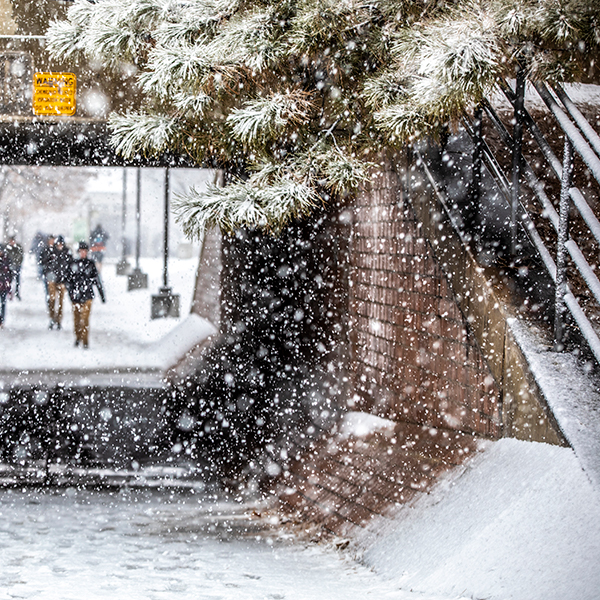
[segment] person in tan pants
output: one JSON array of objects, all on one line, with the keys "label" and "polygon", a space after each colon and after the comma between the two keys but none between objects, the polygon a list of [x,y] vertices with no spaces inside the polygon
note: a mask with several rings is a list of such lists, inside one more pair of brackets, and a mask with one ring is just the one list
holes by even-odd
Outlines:
[{"label": "person in tan pants", "polygon": [[75,338],[75,346],[89,347],[89,323],[92,301],[95,296],[93,287],[96,287],[103,303],[106,301],[101,280],[94,262],[87,257],[89,248],[85,242],[80,242],[78,250],[79,257],[71,262],[68,273],[67,282],[70,297],[73,307]]},{"label": "person in tan pants", "polygon": [[58,236],[56,239],[50,234],[48,245],[44,250],[42,254],[41,261],[43,267],[46,286],[48,310],[50,318],[49,329],[61,329],[61,325],[63,312],[63,304],[66,287],[65,283],[69,267],[73,259],[69,250],[66,246],[63,236]]}]

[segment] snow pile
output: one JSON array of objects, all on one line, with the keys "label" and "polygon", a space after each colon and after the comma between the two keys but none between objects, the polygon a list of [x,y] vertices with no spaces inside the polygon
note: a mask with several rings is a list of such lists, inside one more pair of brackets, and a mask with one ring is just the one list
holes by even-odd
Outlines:
[{"label": "snow pile", "polygon": [[463,472],[439,486],[429,495],[410,505],[401,507],[391,520],[380,520],[357,540],[364,552],[364,562],[392,580],[403,589],[433,594],[504,600],[598,600],[600,592],[600,494],[582,470],[572,450],[549,445],[505,439],[489,444],[489,448],[471,461]]},{"label": "snow pile", "polygon": [[363,438],[380,431],[392,434],[396,425],[395,422],[371,414],[360,412],[347,412],[343,417],[339,425],[339,439],[344,440],[350,437],[359,438]]},{"label": "snow pile", "polygon": [[184,357],[186,353],[198,343],[217,333],[217,329],[212,323],[196,314],[191,313],[162,339],[152,344],[148,350],[155,352],[161,358],[163,369],[167,369]]}]

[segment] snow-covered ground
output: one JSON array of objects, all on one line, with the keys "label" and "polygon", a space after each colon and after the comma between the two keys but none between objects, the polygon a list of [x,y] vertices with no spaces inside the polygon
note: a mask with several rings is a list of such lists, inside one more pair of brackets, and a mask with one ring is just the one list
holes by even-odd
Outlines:
[{"label": "snow-covered ground", "polygon": [[90,349],[74,348],[73,318],[70,301],[65,297],[62,330],[49,330],[43,283],[37,279],[37,272],[32,257],[28,256],[22,272],[22,301],[14,299],[8,303],[5,327],[0,333],[0,381],[13,382],[15,377],[26,378],[36,374],[45,377],[53,376],[57,378],[78,375],[155,372],[158,376],[194,345],[214,332],[214,327],[195,315],[189,316],[198,258],[184,259],[171,259],[169,263],[169,283],[174,293],[180,294],[181,317],[151,320],[151,294],[157,293],[162,283],[162,259],[141,259],[141,269],[149,275],[149,288],[127,292],[127,278],[116,274],[115,263],[104,263],[102,275],[107,301],[104,305],[97,297],[93,303],[90,322]]},{"label": "snow-covered ground", "polygon": [[572,449],[543,444],[504,439],[489,444],[488,448],[469,462],[463,472],[456,473],[431,493],[413,504],[401,507],[387,519],[378,520],[357,542],[364,562],[402,588],[441,596],[494,600],[599,600],[600,593],[600,492],[584,472]]},{"label": "snow-covered ground", "polygon": [[405,600],[435,600],[440,597],[405,592],[331,547],[302,542],[280,531],[260,528],[248,518],[253,508],[230,503],[218,503],[202,495],[183,495],[144,491],[114,493],[68,490],[42,493],[17,490],[0,491],[0,599],[87,600],[103,599],[154,600],[363,600],[367,598]]},{"label": "snow-covered ground", "polygon": [[598,600],[600,594],[600,497],[570,449],[509,439],[487,443],[487,448],[421,500],[374,522],[350,547],[355,553],[337,549],[335,544],[316,544],[295,536],[259,504],[226,501],[198,488],[193,492],[124,488],[117,492],[68,489],[41,492],[30,489],[0,489],[0,598],[38,598],[46,600],[93,599],[312,600],[361,600],[368,598],[406,600]]}]

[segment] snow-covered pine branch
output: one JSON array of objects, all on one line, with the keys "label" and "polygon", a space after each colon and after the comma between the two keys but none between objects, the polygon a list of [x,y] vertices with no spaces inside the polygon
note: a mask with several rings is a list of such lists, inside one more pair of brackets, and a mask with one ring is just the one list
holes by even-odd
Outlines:
[{"label": "snow-covered pine branch", "polygon": [[292,28],[289,38],[289,42],[294,52],[301,55],[305,54],[322,53],[326,48],[343,47],[346,55],[361,46],[357,43],[368,29],[373,18],[377,17],[379,13],[376,9],[377,3],[367,0],[306,0],[292,20]]},{"label": "snow-covered pine branch", "polygon": [[206,228],[214,226],[219,228],[223,231],[232,231],[241,226],[259,227],[266,225],[267,221],[266,215],[255,198],[250,195],[248,190],[244,184],[240,182],[221,187],[214,185],[208,185],[205,191],[199,192],[193,187],[186,196],[176,195],[173,200],[172,206],[177,222],[181,223],[185,235],[191,239],[199,239]]},{"label": "snow-covered pine branch", "polygon": [[268,230],[278,233],[294,219],[307,216],[320,201],[320,197],[314,187],[304,182],[282,177],[269,186],[259,188],[259,197],[267,216]]},{"label": "snow-covered pine branch", "polygon": [[203,193],[193,189],[187,196],[176,196],[173,206],[177,221],[181,223],[185,234],[192,239],[199,238],[207,227],[215,226],[230,232],[241,227],[257,228],[277,234],[293,219],[307,215],[320,199],[313,187],[286,177],[280,177],[270,184],[258,186],[252,179],[246,182],[237,181],[224,187],[209,185]]},{"label": "snow-covered pine branch", "polygon": [[138,155],[151,156],[159,154],[174,146],[176,137],[180,130],[180,123],[176,118],[152,114],[131,112],[121,116],[114,114],[110,115],[109,124],[112,134],[112,141],[117,152],[127,159],[131,159]]},{"label": "snow-covered pine branch", "polygon": [[354,157],[342,152],[335,147],[324,154],[316,156],[314,161],[320,171],[323,186],[335,195],[341,195],[346,192],[351,192],[356,190],[360,185],[365,183],[369,178],[369,169],[375,166],[371,163]]},{"label": "snow-covered pine branch", "polygon": [[368,177],[369,165],[358,159],[387,142],[403,144],[415,137],[434,134],[492,89],[499,77],[512,77],[518,61],[524,61],[530,74],[561,80],[574,78],[577,71],[589,66],[589,49],[597,53],[600,46],[600,3],[596,0],[477,0],[313,0],[103,0],[95,3],[77,0],[68,12],[68,24],[54,24],[48,33],[54,56],[71,57],[83,52],[112,66],[123,60],[135,62],[146,109],[111,118],[114,145],[126,157],[170,151],[186,152],[201,164],[208,157],[234,172],[251,173],[250,178],[181,202],[180,210],[189,233],[209,223],[228,229],[244,225],[275,231],[328,196],[342,196],[358,187]]},{"label": "snow-covered pine branch", "polygon": [[375,121],[388,137],[402,142],[414,137],[431,133],[436,124],[443,124],[458,117],[466,106],[477,101],[493,88],[501,72],[504,49],[498,39],[495,22],[486,11],[475,11],[467,18],[456,18],[450,22],[444,20],[421,27],[400,31],[393,46],[393,54],[397,59],[398,71],[405,76],[402,88],[389,70],[365,83],[365,96],[370,105],[376,109]]},{"label": "snow-covered pine branch", "polygon": [[297,90],[293,90],[282,94],[275,94],[247,103],[243,108],[235,109],[228,115],[227,122],[231,127],[234,138],[249,146],[277,136],[287,127],[291,125],[298,126],[306,122],[312,108],[310,97],[307,93]]},{"label": "snow-covered pine branch", "polygon": [[363,90],[363,96],[368,106],[373,109],[379,109],[389,105],[398,100],[408,92],[409,82],[406,76],[403,72],[396,69],[391,69],[381,73],[365,82]]},{"label": "snow-covered pine branch", "polygon": [[426,121],[422,114],[417,110],[406,104],[402,105],[391,105],[374,114],[375,121],[381,130],[385,132],[390,142],[401,143],[430,134],[433,129],[432,125]]},{"label": "snow-covered pine branch", "polygon": [[194,92],[180,91],[173,96],[173,105],[184,115],[190,118],[200,118],[204,116],[205,112],[213,103],[212,97],[202,92]]},{"label": "snow-covered pine branch", "polygon": [[78,25],[68,21],[58,21],[52,23],[47,33],[48,39],[47,48],[51,56],[61,60],[71,60],[76,59],[83,54],[85,49],[82,29]]},{"label": "snow-covered pine branch", "polygon": [[86,0],[78,0],[68,9],[68,20],[64,21],[55,21],[51,23],[47,32],[47,48],[52,57],[63,59],[71,59],[76,58],[84,52],[86,47],[86,39],[87,29],[94,14],[95,6]]},{"label": "snow-covered pine branch", "polygon": [[259,73],[268,68],[272,68],[283,53],[283,49],[278,41],[281,20],[277,10],[277,2],[274,6],[263,10],[253,9],[241,14],[233,16],[228,22],[224,23],[218,35],[213,38],[210,45],[210,52],[216,61],[228,64],[234,62],[252,71]]},{"label": "snow-covered pine branch", "polygon": [[210,72],[213,66],[213,61],[206,45],[199,42],[192,44],[181,42],[177,44],[156,46],[150,53],[146,70],[139,75],[138,79],[143,91],[148,95],[164,98],[176,93],[184,86],[188,86],[201,80],[204,74]]}]

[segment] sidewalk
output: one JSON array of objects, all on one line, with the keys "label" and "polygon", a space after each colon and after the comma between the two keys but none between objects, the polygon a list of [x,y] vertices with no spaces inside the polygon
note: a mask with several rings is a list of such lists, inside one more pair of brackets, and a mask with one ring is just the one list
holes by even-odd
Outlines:
[{"label": "sidewalk", "polygon": [[150,320],[151,295],[157,292],[162,283],[162,259],[141,259],[141,269],[149,275],[149,289],[127,292],[127,277],[117,276],[114,262],[104,262],[102,275],[107,301],[104,305],[99,298],[94,299],[90,322],[90,349],[74,348],[73,320],[71,304],[66,296],[62,330],[49,330],[43,282],[37,279],[36,266],[31,256],[27,256],[22,273],[21,292],[22,302],[15,299],[7,303],[7,314],[4,329],[0,330],[0,389],[14,385],[64,385],[68,386],[107,385],[145,387],[162,386],[163,373],[189,350],[215,332],[211,324],[198,316],[189,314],[198,259],[171,259],[169,263],[169,281],[174,293],[180,294],[181,318],[175,318]]}]

